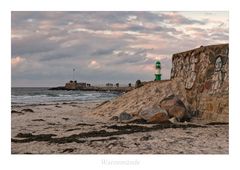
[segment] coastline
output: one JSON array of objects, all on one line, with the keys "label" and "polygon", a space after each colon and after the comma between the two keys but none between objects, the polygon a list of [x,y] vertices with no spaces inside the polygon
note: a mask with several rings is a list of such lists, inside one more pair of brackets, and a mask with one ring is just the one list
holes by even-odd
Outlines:
[{"label": "coastline", "polygon": [[103,102],[57,102],[53,103],[39,104],[19,106],[12,106],[12,130],[11,134],[12,142],[11,141],[12,154],[100,154],[228,154],[229,139],[228,134],[228,125],[210,125],[202,127],[170,128],[166,127],[164,128],[155,124],[135,124],[137,123],[125,124],[112,121],[105,117],[89,113]]}]

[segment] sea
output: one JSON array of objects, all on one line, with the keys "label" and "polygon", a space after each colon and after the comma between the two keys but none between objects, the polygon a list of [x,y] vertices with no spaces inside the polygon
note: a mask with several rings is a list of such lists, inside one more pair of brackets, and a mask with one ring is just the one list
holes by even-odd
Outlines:
[{"label": "sea", "polygon": [[47,90],[50,88],[42,87],[12,87],[11,90],[11,100],[12,106],[17,105],[38,104],[42,104],[60,102],[99,102],[113,99],[121,95],[120,93],[112,92],[107,92],[87,91],[82,91],[78,90],[76,91],[56,90]]}]

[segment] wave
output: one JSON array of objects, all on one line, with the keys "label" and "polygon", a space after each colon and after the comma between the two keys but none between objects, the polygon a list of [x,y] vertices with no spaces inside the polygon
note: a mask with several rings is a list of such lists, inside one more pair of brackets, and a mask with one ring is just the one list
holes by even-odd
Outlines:
[{"label": "wave", "polygon": [[12,105],[14,103],[19,103],[34,104],[51,102],[70,101],[94,101],[109,100],[118,96],[119,96],[119,94],[106,92],[102,92],[74,91],[47,91],[49,90],[36,91],[36,89],[34,89],[35,91],[31,90],[19,91],[13,91],[11,97],[12,101]]}]

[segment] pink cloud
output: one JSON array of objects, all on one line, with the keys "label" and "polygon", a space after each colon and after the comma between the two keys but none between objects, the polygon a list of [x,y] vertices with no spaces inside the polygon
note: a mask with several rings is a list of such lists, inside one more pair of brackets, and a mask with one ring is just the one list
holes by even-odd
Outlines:
[{"label": "pink cloud", "polygon": [[95,60],[94,60],[90,61],[90,63],[88,65],[89,68],[95,69],[99,69],[101,67],[100,63],[99,63]]},{"label": "pink cloud", "polygon": [[11,59],[11,62],[12,66],[16,66],[20,64],[25,61],[25,58],[23,58],[19,56],[16,57]]}]

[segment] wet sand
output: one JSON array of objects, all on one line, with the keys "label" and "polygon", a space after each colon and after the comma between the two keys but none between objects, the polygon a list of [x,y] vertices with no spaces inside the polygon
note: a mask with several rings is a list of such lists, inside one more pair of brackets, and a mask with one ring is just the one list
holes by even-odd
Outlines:
[{"label": "wet sand", "polygon": [[171,124],[152,124],[130,123],[127,124],[110,121],[108,117],[99,116],[95,114],[91,114],[91,110],[99,105],[99,102],[91,103],[69,102],[63,103],[53,103],[37,105],[19,106],[12,107],[12,130],[11,134],[12,142],[12,154],[228,154],[229,139],[228,128],[228,124],[199,125],[183,124],[179,125]]}]

